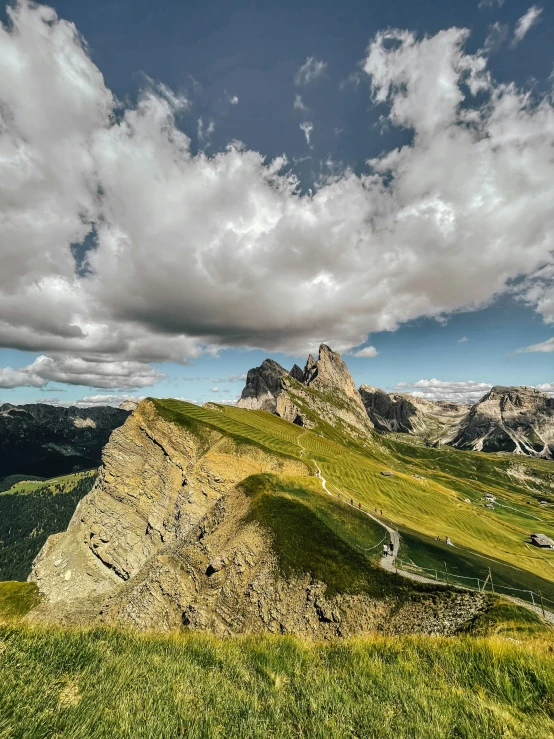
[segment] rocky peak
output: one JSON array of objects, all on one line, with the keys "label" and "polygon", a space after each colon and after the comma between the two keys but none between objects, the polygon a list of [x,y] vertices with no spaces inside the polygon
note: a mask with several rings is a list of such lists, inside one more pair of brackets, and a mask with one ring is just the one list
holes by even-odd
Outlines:
[{"label": "rocky peak", "polygon": [[290,371],[290,373],[291,377],[292,377],[299,382],[303,382],[304,373],[302,369],[296,364],[294,364],[294,365]]},{"label": "rocky peak", "polygon": [[259,409],[271,412],[275,412],[276,408],[276,401],[278,396],[281,391],[281,378],[289,373],[282,366],[272,359],[266,358],[260,366],[250,369],[247,374],[246,384],[237,405],[244,408],[251,409]]},{"label": "rocky peak", "polygon": [[447,442],[459,448],[490,452],[497,451],[506,451],[549,458],[554,457],[554,400],[534,388],[494,386],[481,400],[474,404],[464,421]]},{"label": "rocky peak", "polygon": [[349,371],[340,354],[331,350],[327,345],[321,344],[319,350],[319,357],[316,362],[311,354],[309,357],[304,372],[304,382],[308,387],[312,387],[323,392],[336,392],[351,399],[359,406],[363,407],[360,395],[354,383]]}]

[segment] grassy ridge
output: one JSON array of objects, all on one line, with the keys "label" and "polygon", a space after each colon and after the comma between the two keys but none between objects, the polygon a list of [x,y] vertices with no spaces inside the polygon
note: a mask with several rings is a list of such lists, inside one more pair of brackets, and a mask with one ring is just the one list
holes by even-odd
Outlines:
[{"label": "grassy ridge", "polygon": [[385,533],[383,528],[362,513],[330,497],[321,491],[319,481],[313,478],[285,478],[274,475],[256,475],[246,479],[241,486],[252,499],[247,519],[259,523],[270,533],[281,571],[287,578],[308,573],[316,580],[327,583],[326,596],[331,597],[338,593],[364,593],[377,598],[392,596],[400,600],[415,594],[443,590],[440,586],[423,585],[386,572],[377,565]]},{"label": "grassy ridge", "polygon": [[19,481],[14,486],[0,494],[0,580],[26,580],[31,570],[32,562],[50,535],[65,530],[78,503],[91,489],[95,479],[96,471],[87,471],[72,474],[45,481]]},{"label": "grassy ridge", "polygon": [[[272,452],[302,459],[307,463],[315,459],[331,486],[371,509],[376,508],[393,524],[427,540],[448,535],[455,543],[460,557],[458,573],[480,578],[483,568],[464,569],[472,556],[475,563],[482,557],[485,570],[498,561],[519,569],[519,575],[510,580],[508,567],[504,570],[512,587],[519,587],[527,571],[543,582],[554,583],[554,553],[539,551],[529,544],[528,534],[537,529],[554,538],[554,509],[545,509],[538,506],[537,498],[548,497],[554,481],[554,469],[551,462],[508,457],[499,457],[447,448],[434,449],[373,435],[365,441],[351,437],[342,429],[319,421],[313,431],[308,431],[262,411],[250,411],[230,406],[219,406],[218,410],[199,408],[190,404],[163,400],[158,402],[194,423],[205,424]],[[491,511],[482,506],[484,492],[493,492],[501,504]],[[426,566],[427,558],[418,559],[412,546],[411,558],[419,565]],[[382,477],[381,471],[394,470],[394,478]],[[514,472],[516,463],[525,473],[518,477]]]},{"label": "grassy ridge", "polygon": [[397,739],[462,739],[550,738],[554,731],[554,661],[545,641],[520,645],[497,639],[454,638],[367,638],[325,645],[309,645],[289,637],[259,637],[222,640],[204,635],[150,636],[97,629],[92,631],[31,629],[18,626],[0,627],[0,737],[54,737],[72,739],[149,739],[153,737],[203,739],[251,739],[284,738],[343,739],[393,736]]}]

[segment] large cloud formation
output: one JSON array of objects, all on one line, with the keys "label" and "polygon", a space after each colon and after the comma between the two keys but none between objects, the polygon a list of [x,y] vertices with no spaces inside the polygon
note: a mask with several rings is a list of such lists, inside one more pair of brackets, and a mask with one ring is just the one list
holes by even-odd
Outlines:
[{"label": "large cloud formation", "polygon": [[[70,356],[83,363],[67,375],[98,387],[141,387],[153,361],[182,361],[218,347],[243,346],[303,353],[325,340],[341,351],[363,344],[369,332],[391,330],[409,319],[480,307],[506,290],[516,290],[550,322],[554,322],[553,276],[554,112],[552,101],[492,80],[484,53],[464,53],[468,30],[453,28],[419,40],[406,30],[380,33],[372,40],[363,64],[374,100],[391,124],[413,130],[412,143],[370,162],[363,177],[347,171],[313,192],[302,196],[284,157],[268,163],[261,154],[235,145],[212,156],[191,154],[189,138],[176,127],[174,113],[189,103],[161,85],[150,84],[134,107],[125,107],[112,96],[73,24],[58,19],[53,9],[21,0],[9,12],[11,24],[0,31],[0,346],[42,352],[59,369]],[[45,376],[28,367],[23,373],[38,383]]]}]

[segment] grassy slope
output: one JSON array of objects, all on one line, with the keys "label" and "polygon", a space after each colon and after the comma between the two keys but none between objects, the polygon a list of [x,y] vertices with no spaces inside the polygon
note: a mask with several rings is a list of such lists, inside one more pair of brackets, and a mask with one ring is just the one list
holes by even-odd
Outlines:
[{"label": "grassy slope", "polygon": [[146,739],[150,737],[224,739],[288,738],[333,739],[394,736],[398,739],[473,739],[528,738],[547,739],[554,732],[554,662],[551,641],[532,640],[520,645],[497,638],[367,638],[325,645],[303,643],[291,637],[256,637],[221,640],[206,635],[152,636],[98,629],[90,631],[27,628],[12,624],[0,628],[0,737],[55,737],[71,739]]},{"label": "grassy slope", "polygon": [[92,487],[95,477],[95,470],[71,474],[46,481],[20,481],[6,491],[0,493],[0,580],[25,580],[30,572],[32,562],[50,535],[65,530],[79,501]]},{"label": "grassy slope", "polygon": [[442,588],[419,584],[386,572],[377,565],[385,533],[382,527],[360,512],[322,492],[319,481],[313,478],[285,478],[274,475],[256,475],[245,480],[242,487],[252,500],[247,520],[259,522],[271,533],[280,568],[285,576],[311,574],[314,579],[327,583],[326,593],[330,598],[337,593],[366,593],[377,598],[392,596],[399,600]]},{"label": "grassy slope", "polygon": [[[493,457],[483,454],[408,444],[375,435],[365,443],[350,437],[344,427],[335,428],[319,421],[311,432],[262,411],[248,411],[230,406],[219,406],[218,410],[205,409],[178,401],[155,401],[177,417],[230,434],[246,443],[253,443],[274,452],[306,461],[316,460],[326,478],[335,488],[372,509],[383,510],[384,516],[412,536],[407,557],[422,566],[429,566],[429,544],[437,536],[450,536],[457,548],[450,550],[451,564],[459,574],[484,578],[490,566],[499,584],[540,589],[548,597],[554,599],[554,552],[542,552],[528,544],[528,534],[537,529],[554,537],[554,510],[541,508],[537,500],[554,494],[554,466],[551,462],[510,457]],[[482,497],[485,492],[492,492],[507,508],[498,507],[493,511],[483,508]],[[382,477],[381,470],[394,469],[394,478]],[[528,479],[519,479],[513,472],[516,466]],[[439,547],[433,558],[440,562],[441,551]],[[424,481],[413,478],[414,474],[425,477]],[[302,446],[310,452],[302,457]]]}]

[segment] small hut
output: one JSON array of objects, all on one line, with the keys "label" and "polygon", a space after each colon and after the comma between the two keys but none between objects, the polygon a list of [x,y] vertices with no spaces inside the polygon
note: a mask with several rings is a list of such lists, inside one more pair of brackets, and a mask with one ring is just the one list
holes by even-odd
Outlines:
[{"label": "small hut", "polygon": [[391,477],[393,476],[393,472],[391,471],[381,471],[381,475],[389,477]]},{"label": "small hut", "polygon": [[534,545],[539,547],[544,548],[554,549],[554,540],[541,533],[535,533],[530,535],[531,541]]}]

